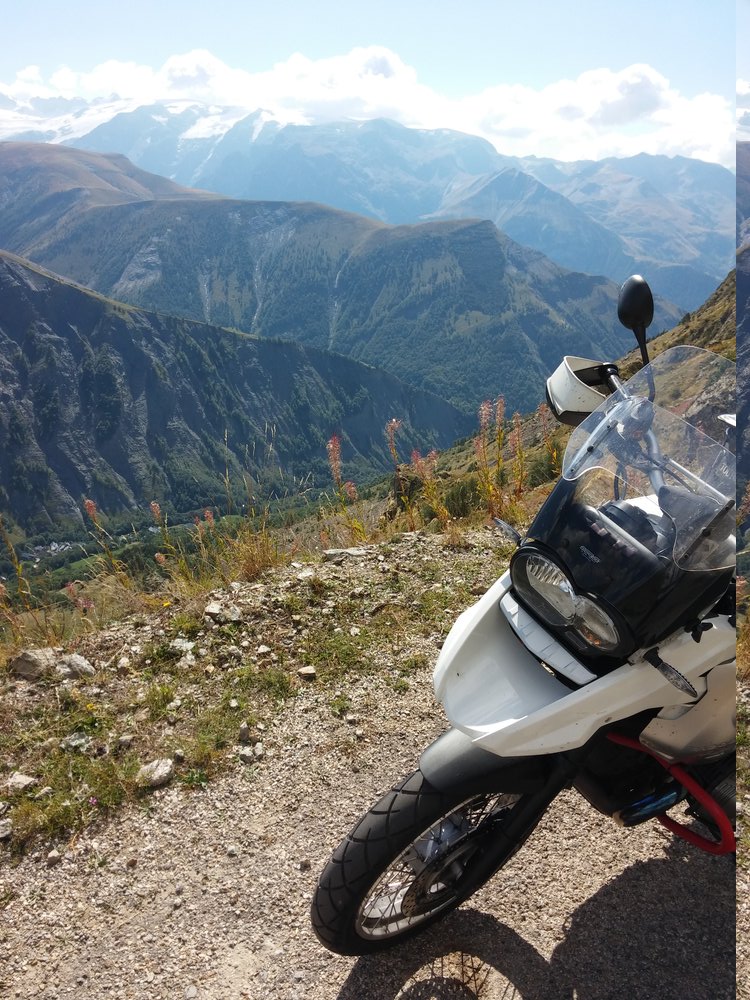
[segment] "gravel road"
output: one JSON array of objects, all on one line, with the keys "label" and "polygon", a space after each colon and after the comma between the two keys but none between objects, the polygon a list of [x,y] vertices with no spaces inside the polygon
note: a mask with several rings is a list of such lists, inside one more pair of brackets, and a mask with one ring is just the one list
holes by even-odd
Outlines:
[{"label": "gravel road", "polygon": [[735,871],[731,861],[710,857],[682,844],[654,823],[624,833],[572,794],[560,797],[525,847],[505,871],[460,910],[410,944],[373,959],[333,957],[320,946],[309,928],[308,907],[318,872],[338,840],[372,801],[416,762],[419,750],[443,729],[444,720],[432,697],[428,671],[424,670],[398,695],[374,675],[354,683],[350,695],[357,726],[331,715],[328,698],[311,685],[290,702],[266,734],[267,757],[249,769],[239,763],[201,792],[174,787],[153,794],[144,809],[132,809],[72,843],[60,863],[50,867],[44,854],[3,871],[0,894],[13,897],[0,922],[0,995],[38,1000],[66,997],[121,1000],[221,1000],[242,997],[254,1000],[442,1000],[511,998],[728,1000],[735,996]]}]

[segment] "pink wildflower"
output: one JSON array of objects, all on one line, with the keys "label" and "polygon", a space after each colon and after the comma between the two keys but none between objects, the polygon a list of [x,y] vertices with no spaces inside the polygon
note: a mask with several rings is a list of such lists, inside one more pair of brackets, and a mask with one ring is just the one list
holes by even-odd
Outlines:
[{"label": "pink wildflower", "polygon": [[84,507],[87,514],[92,521],[96,522],[97,514],[97,505],[93,500],[89,499],[84,499]]},{"label": "pink wildflower", "polygon": [[505,417],[505,401],[503,396],[499,396],[495,404],[495,425],[499,432],[501,428]]},{"label": "pink wildflower", "polygon": [[334,481],[337,486],[341,486],[341,440],[335,433],[328,442],[327,447],[328,459]]},{"label": "pink wildflower", "polygon": [[207,524],[212,527],[214,525],[215,521],[214,515],[212,509],[206,509],[204,512],[204,519]]},{"label": "pink wildflower", "polygon": [[357,491],[356,485],[352,481],[348,481],[343,484],[343,489],[346,495],[351,502],[356,501],[358,496]]},{"label": "pink wildflower", "polygon": [[160,506],[158,502],[154,500],[150,505],[150,509],[155,523],[160,524],[162,516]]},{"label": "pink wildflower", "polygon": [[486,433],[489,427],[492,413],[492,402],[489,400],[485,400],[480,405],[478,413],[480,430],[482,433]]},{"label": "pink wildflower", "polygon": [[157,563],[162,566],[166,563],[166,556],[160,552],[155,552],[154,558]]},{"label": "pink wildflower", "polygon": [[412,456],[412,466],[419,477],[425,482],[430,481],[434,476],[438,458],[437,450],[432,449],[426,457],[422,457],[418,450],[413,451]]}]

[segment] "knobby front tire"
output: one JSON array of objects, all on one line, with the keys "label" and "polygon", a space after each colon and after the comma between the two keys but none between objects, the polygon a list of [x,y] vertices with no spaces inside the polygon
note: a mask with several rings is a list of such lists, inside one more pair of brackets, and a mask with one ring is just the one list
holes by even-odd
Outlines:
[{"label": "knobby front tire", "polygon": [[[476,891],[521,845],[502,837],[502,826],[524,798],[518,794],[489,793],[468,797],[437,791],[417,769],[377,802],[340,844],[320,877],[311,908],[312,925],[318,938],[329,950],[346,955],[367,954],[406,940],[449,912]],[[491,864],[487,864],[487,851],[492,851]]]}]

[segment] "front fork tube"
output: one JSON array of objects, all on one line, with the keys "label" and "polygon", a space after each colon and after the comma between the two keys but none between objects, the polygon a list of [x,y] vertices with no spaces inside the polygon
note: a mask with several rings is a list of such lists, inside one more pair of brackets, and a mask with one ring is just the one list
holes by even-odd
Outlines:
[{"label": "front fork tube", "polygon": [[499,820],[498,825],[503,822],[503,828],[488,832],[486,844],[477,853],[472,861],[470,879],[477,889],[494,875],[521,847],[533,831],[552,802],[562,790],[570,785],[578,768],[564,757],[558,756],[545,784],[538,790],[527,794],[513,809],[510,819],[506,822]]}]

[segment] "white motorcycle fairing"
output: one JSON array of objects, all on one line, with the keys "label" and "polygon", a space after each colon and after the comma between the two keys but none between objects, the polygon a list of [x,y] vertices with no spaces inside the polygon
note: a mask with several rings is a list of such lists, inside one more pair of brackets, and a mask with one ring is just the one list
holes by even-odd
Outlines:
[{"label": "white motorcycle fairing", "polygon": [[[465,733],[475,745],[503,757],[529,756],[566,751],[583,746],[601,727],[649,710],[660,709],[659,720],[666,720],[666,729],[657,725],[655,738],[665,756],[680,757],[681,746],[670,745],[669,730],[678,731],[673,722],[705,701],[704,747],[696,744],[693,728],[690,754],[699,757],[704,750],[714,756],[721,748],[734,746],[733,718],[725,703],[728,678],[734,683],[736,634],[726,615],[713,618],[698,643],[682,629],[659,645],[659,655],[688,679],[698,693],[698,699],[677,689],[636,652],[625,664],[600,677],[592,673],[519,606],[511,591],[510,572],[506,572],[478,602],[464,612],[455,622],[436,662],[433,679],[435,691],[453,727]],[[556,678],[545,662],[577,686],[571,688]]]}]

